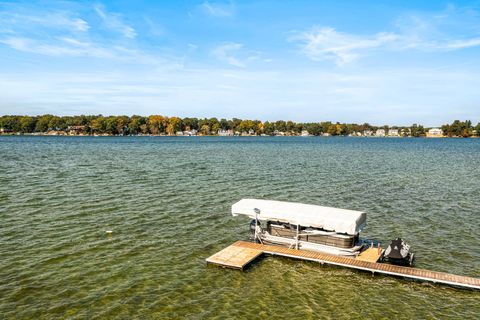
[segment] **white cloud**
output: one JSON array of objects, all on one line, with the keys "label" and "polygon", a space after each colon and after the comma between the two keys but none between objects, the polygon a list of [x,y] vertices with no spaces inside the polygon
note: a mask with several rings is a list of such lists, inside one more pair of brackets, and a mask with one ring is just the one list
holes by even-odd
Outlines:
[{"label": "white cloud", "polygon": [[453,70],[405,69],[400,68],[369,72],[325,72],[314,70],[251,71],[247,69],[219,69],[143,70],[137,68],[133,71],[96,72],[92,71],[55,73],[50,71],[31,73],[26,77],[16,72],[0,74],[0,110],[7,114],[40,114],[44,113],[65,114],[97,113],[110,114],[153,114],[157,113],[174,116],[258,118],[264,120],[291,119],[297,121],[314,121],[369,122],[376,125],[389,124],[406,125],[418,122],[428,126],[439,125],[457,118],[472,119],[475,123],[480,120],[480,111],[474,102],[480,100],[480,76],[476,69]]},{"label": "white cloud", "polygon": [[436,13],[428,12],[408,12],[401,15],[393,22],[399,36],[399,41],[393,49],[402,49],[400,50],[415,49],[425,51],[447,51],[458,50],[480,46],[480,17],[479,12],[471,8],[465,7],[457,7],[453,5],[447,5],[444,10]]},{"label": "white cloud", "polygon": [[87,31],[90,27],[88,23],[85,20],[81,19],[74,19],[72,22],[72,24],[77,30],[82,31]]},{"label": "white cloud", "polygon": [[160,66],[165,64],[178,66],[178,62],[173,58],[168,59],[157,56],[154,56],[144,52],[116,45],[110,46],[103,46],[90,41],[83,41],[70,37],[59,37],[52,40],[39,40],[21,37],[8,37],[0,40],[0,43],[8,46],[15,50],[48,56],[59,57],[81,57],[104,58],[112,59],[117,61]]},{"label": "white cloud", "polygon": [[87,56],[101,58],[114,58],[116,54],[105,48],[97,47],[91,43],[87,42],[83,42],[70,38],[59,38],[60,42],[50,43],[43,42],[34,39],[13,37],[2,39],[0,39],[0,42],[16,50],[26,52],[50,56],[54,56],[58,57],[63,56],[74,56],[72,57]]},{"label": "white cloud", "polygon": [[300,43],[302,52],[313,61],[331,60],[341,67],[375,51],[392,52],[397,51],[416,50],[428,52],[442,52],[465,49],[480,46],[480,16],[478,12],[469,8],[458,8],[451,5],[439,13],[425,12],[406,13],[395,19],[392,30],[368,35],[357,34],[341,32],[331,27],[319,27],[315,26],[302,32],[295,32],[288,40]]},{"label": "white cloud", "polygon": [[233,16],[235,12],[235,8],[233,4],[231,2],[227,4],[221,3],[211,3],[207,1],[205,1],[200,6],[203,10],[203,11],[212,16],[219,17],[229,17]]},{"label": "white cloud", "polygon": [[289,40],[298,41],[302,44],[302,51],[311,59],[315,61],[324,60],[332,60],[338,65],[344,65],[355,60],[364,52],[368,49],[372,49],[380,47],[390,42],[397,40],[398,36],[391,33],[379,33],[372,36],[360,36],[339,32],[332,28],[326,27],[322,28],[314,27],[310,30],[296,34]]},{"label": "white cloud", "polygon": [[212,50],[212,55],[221,61],[225,62],[233,66],[240,68],[245,68],[246,64],[234,55],[244,46],[241,43],[228,42],[218,46]]},{"label": "white cloud", "polygon": [[103,5],[98,4],[93,7],[98,16],[102,19],[105,24],[107,28],[122,33],[124,37],[134,39],[137,35],[136,30],[132,27],[124,23],[121,18],[120,14],[111,13],[107,13]]},{"label": "white cloud", "polygon": [[144,20],[146,23],[148,25],[150,34],[151,34],[158,37],[163,36],[167,33],[166,32],[165,28],[164,28],[155,21],[151,19],[148,17],[144,17]]},{"label": "white cloud", "polygon": [[472,39],[462,40],[457,40],[449,42],[444,45],[444,48],[449,49],[458,49],[469,48],[473,47],[480,46],[480,38],[476,38]]},{"label": "white cloud", "polygon": [[37,13],[9,11],[6,10],[0,13],[0,22],[4,29],[7,25],[11,33],[26,29],[44,28],[51,29],[66,29],[66,31],[85,32],[91,28],[88,22],[83,19],[74,16],[72,13],[60,11],[54,12],[42,12],[41,14]]}]

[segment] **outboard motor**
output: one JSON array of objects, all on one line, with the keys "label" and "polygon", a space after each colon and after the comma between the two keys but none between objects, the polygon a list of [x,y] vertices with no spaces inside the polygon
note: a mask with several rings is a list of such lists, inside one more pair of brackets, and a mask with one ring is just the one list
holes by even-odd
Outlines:
[{"label": "outboard motor", "polygon": [[414,254],[410,252],[410,247],[405,241],[400,238],[396,238],[395,240],[392,240],[390,244],[385,251],[381,260],[397,265],[412,266],[413,264]]}]

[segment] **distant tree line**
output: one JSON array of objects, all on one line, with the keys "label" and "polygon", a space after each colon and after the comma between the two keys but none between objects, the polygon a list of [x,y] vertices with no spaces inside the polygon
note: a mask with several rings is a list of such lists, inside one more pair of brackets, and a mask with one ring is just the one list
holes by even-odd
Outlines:
[{"label": "distant tree line", "polygon": [[[105,116],[99,115],[57,116],[48,114],[39,116],[24,116],[6,115],[0,117],[0,127],[4,132],[27,133],[44,133],[52,131],[66,131],[74,127],[81,127],[82,134],[137,135],[141,134],[164,135],[174,135],[180,131],[194,131],[204,135],[215,135],[222,131],[231,131],[235,133],[243,133],[272,135],[280,132],[286,134],[297,135],[306,130],[311,135],[328,134],[334,136],[344,136],[361,132],[374,132],[378,129],[384,129],[386,134],[393,129],[397,129],[400,135],[417,137],[425,135],[426,129],[421,125],[414,124],[410,126],[373,126],[367,123],[362,124],[322,122],[296,123],[292,121],[285,121],[281,120],[272,122],[255,120],[205,118],[201,119],[193,118],[166,117],[161,115],[141,116],[136,115],[130,116]],[[480,123],[473,127],[471,121],[462,121],[456,120],[451,124],[446,124],[441,127],[446,136],[469,137],[480,131]]]},{"label": "distant tree line", "polygon": [[471,121],[470,120],[462,121],[456,120],[451,124],[446,124],[441,127],[442,130],[444,134],[445,135],[449,137],[469,137],[473,135],[479,135],[480,133],[480,123],[478,123],[475,127],[473,126]]}]

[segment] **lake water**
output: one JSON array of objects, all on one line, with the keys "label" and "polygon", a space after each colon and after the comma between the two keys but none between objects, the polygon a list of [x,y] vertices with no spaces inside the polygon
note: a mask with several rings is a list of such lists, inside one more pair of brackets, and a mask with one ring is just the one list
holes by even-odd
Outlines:
[{"label": "lake water", "polygon": [[279,257],[267,257],[243,272],[206,265],[205,258],[240,239],[249,240],[248,220],[230,216],[230,205],[242,198],[250,197],[301,202],[367,211],[369,225],[361,235],[381,241],[384,246],[396,236],[404,237],[412,246],[418,267],[480,278],[480,139],[422,139],[258,137],[9,137],[0,137],[0,318],[37,319],[107,319],[111,318],[172,319],[271,319],[349,319],[370,318],[407,319],[415,318],[474,319],[480,314],[480,292],[422,283]]}]

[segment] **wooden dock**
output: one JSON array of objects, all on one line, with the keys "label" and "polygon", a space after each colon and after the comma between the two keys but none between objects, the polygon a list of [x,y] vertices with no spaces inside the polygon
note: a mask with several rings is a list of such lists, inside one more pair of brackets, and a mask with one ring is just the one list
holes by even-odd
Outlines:
[{"label": "wooden dock", "polygon": [[236,243],[220,251],[207,259],[206,262],[210,263],[231,268],[243,270],[243,268],[263,253],[263,251],[255,248],[244,247],[242,246],[237,246]]},{"label": "wooden dock", "polygon": [[270,245],[265,245],[242,241],[237,242],[208,258],[206,262],[231,268],[242,269],[251,262],[263,253],[265,254],[276,255],[333,265],[345,267],[382,274],[450,285],[458,287],[475,289],[480,290],[480,278],[461,276],[416,268],[399,266],[377,262],[380,254],[377,248],[370,248],[364,251],[365,255],[357,258],[343,257],[310,251],[291,249],[285,247]]},{"label": "wooden dock", "polygon": [[377,262],[380,258],[384,250],[382,249],[371,247],[361,252],[355,259],[356,260],[371,262]]}]

